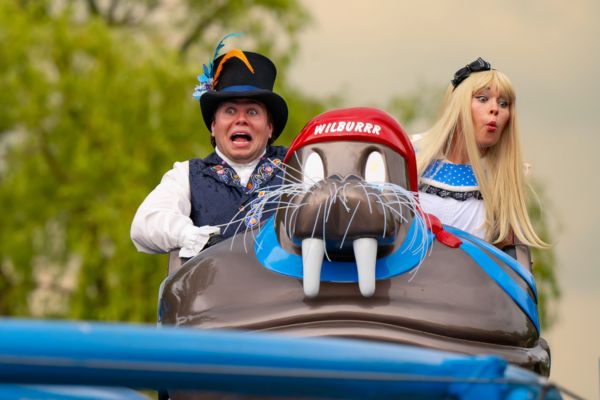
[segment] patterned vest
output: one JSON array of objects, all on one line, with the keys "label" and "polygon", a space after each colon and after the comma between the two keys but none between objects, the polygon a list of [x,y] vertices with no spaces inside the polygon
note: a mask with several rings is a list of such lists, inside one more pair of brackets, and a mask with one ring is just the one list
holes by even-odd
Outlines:
[{"label": "patterned vest", "polygon": [[261,221],[272,215],[273,211],[266,211],[259,215],[245,216],[252,206],[248,204],[266,193],[261,188],[281,185],[283,174],[280,165],[287,151],[286,147],[276,146],[269,146],[259,162],[245,187],[241,186],[239,177],[233,168],[232,168],[214,152],[203,159],[193,159],[189,161],[191,200],[191,218],[196,226],[210,225],[214,226],[227,224],[232,221],[230,225],[221,227],[221,235],[226,238],[255,226]]}]

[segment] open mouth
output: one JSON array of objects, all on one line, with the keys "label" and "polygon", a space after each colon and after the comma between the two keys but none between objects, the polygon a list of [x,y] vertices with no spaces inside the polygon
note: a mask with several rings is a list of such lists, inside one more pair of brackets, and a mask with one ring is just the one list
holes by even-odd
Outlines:
[{"label": "open mouth", "polygon": [[235,133],[231,136],[230,140],[235,143],[247,143],[252,141],[252,137],[248,134],[244,133]]}]

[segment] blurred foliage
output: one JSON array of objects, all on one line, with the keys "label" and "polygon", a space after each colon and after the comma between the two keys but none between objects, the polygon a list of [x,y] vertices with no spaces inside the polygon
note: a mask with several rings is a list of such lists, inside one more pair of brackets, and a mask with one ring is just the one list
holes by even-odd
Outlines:
[{"label": "blurred foliage", "polygon": [[[561,293],[556,274],[557,265],[555,253],[553,249],[543,249],[531,248],[533,266],[533,270],[539,295],[538,307],[542,326],[546,329],[553,325],[556,319],[556,302],[560,297]],[[545,242],[552,244],[554,235],[551,234],[550,226],[548,218],[549,215],[557,215],[554,213],[550,212],[551,204],[544,191],[543,187],[538,183],[532,186],[532,193],[528,206],[528,210],[536,231]]]},{"label": "blurred foliage", "polygon": [[386,110],[400,121],[404,129],[411,134],[422,133],[431,126],[435,119],[436,113],[441,105],[442,93],[439,88],[421,83],[417,88],[410,92],[399,96],[395,96],[390,99],[384,109]]},{"label": "blurred foliage", "polygon": [[[56,2],[7,0],[0,3],[0,102],[0,207],[4,211],[0,228],[0,314],[5,315],[35,315],[104,320],[155,321],[157,289],[166,272],[167,257],[140,254],[135,251],[129,238],[130,223],[137,206],[177,158],[183,160],[210,152],[209,136],[196,103],[191,96],[202,63],[210,57],[208,52],[201,61],[187,62],[181,59],[178,49],[166,46],[155,32],[146,35],[144,30],[116,26],[104,17],[83,13],[78,2],[70,2],[71,6],[56,6]],[[321,111],[324,106],[287,88],[284,81],[278,89],[293,110],[284,138],[292,138],[308,119]],[[275,14],[284,11],[283,1],[258,1],[267,12],[271,3]],[[228,11],[234,19],[246,14],[241,6]],[[190,10],[195,10],[199,3],[190,1]],[[253,1],[238,2],[251,6]],[[217,42],[210,38],[210,47]]]},{"label": "blurred foliage", "polygon": [[[287,100],[291,116],[279,142],[287,145],[308,120],[324,110],[341,104],[339,99],[314,99],[287,84],[286,71],[297,50],[299,30],[310,21],[298,0],[19,0],[0,1],[0,179],[0,207],[3,211],[0,227],[0,315],[6,315],[151,322],[155,320],[157,290],[166,273],[167,257],[137,253],[129,238],[130,222],[138,205],[174,162],[210,153],[209,135],[197,106],[191,97],[202,64],[209,60],[219,39],[228,32],[241,31],[247,34],[232,45],[270,54],[279,69],[276,91]],[[393,99],[386,108],[407,126],[430,115],[431,104],[428,90]],[[557,294],[552,252],[540,254],[536,269],[543,298]]]},{"label": "blurred foliage", "polygon": [[216,42],[227,32],[246,32],[246,40],[252,44],[241,48],[250,48],[269,55],[276,60],[278,67],[287,67],[298,46],[297,33],[309,20],[308,14],[297,0],[84,0],[71,0],[71,4],[83,18],[99,17],[112,27],[119,27],[137,31],[147,36],[160,37],[164,44],[176,50],[180,56],[196,55],[198,50],[211,56]]}]

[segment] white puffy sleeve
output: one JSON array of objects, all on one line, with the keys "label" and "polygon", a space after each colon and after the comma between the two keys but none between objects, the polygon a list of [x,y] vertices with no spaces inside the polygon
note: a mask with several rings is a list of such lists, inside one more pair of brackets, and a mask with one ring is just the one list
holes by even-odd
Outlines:
[{"label": "white puffy sleeve", "polygon": [[133,220],[130,233],[132,241],[139,251],[147,253],[163,253],[182,246],[183,241],[182,234],[185,228],[194,226],[190,217],[191,209],[191,199],[189,179],[189,161],[176,162],[171,170],[164,174],[160,183],[144,200],[138,209]]}]

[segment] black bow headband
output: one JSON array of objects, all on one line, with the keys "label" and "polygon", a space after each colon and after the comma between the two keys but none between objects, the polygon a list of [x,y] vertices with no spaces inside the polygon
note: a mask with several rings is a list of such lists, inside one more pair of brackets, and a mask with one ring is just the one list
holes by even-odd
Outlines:
[{"label": "black bow headband", "polygon": [[454,75],[454,77],[451,82],[454,88],[455,88],[463,81],[468,77],[469,77],[471,73],[491,70],[491,64],[479,57],[478,59],[474,61],[462,68],[457,71]]}]

